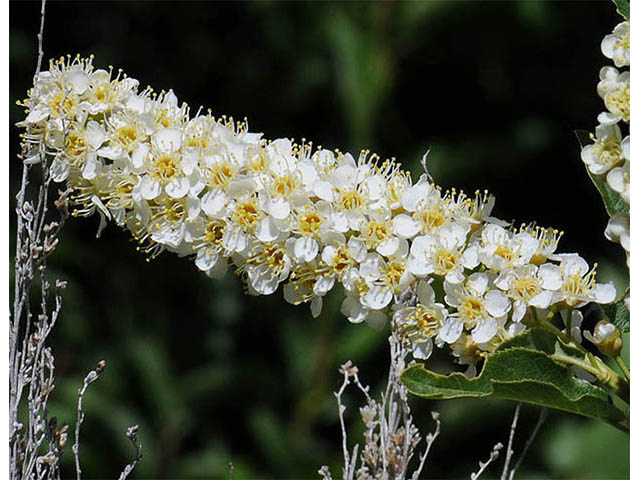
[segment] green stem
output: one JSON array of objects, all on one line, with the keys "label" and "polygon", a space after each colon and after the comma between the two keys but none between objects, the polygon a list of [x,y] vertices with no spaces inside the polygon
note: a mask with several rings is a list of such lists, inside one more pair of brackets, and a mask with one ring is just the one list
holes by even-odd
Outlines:
[{"label": "green stem", "polygon": [[601,383],[605,385],[624,401],[628,404],[630,401],[630,392],[629,379],[625,373],[625,378],[623,378],[603,361],[599,358],[574,341],[570,334],[564,332],[551,323],[548,318],[544,319],[537,318],[537,323],[540,327],[548,331],[568,345],[579,350],[584,355],[583,360],[573,357],[561,355],[554,355],[551,357],[560,362],[577,366],[593,374]]},{"label": "green stem", "polygon": [[630,372],[624,361],[621,357],[620,355],[619,355],[615,357],[616,362],[624,375],[627,381],[630,383]]},{"label": "green stem", "polygon": [[580,344],[575,342],[569,333],[564,332],[551,323],[548,319],[538,319],[538,324],[543,328],[553,334],[560,339],[565,343],[570,345],[576,348],[586,355],[590,355],[590,352],[586,349]]}]

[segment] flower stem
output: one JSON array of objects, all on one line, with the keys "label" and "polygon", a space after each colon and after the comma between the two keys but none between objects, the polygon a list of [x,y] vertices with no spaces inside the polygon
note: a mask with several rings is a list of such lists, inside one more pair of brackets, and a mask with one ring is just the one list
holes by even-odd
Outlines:
[{"label": "flower stem", "polygon": [[538,318],[537,323],[540,327],[546,330],[554,335],[566,344],[580,351],[585,356],[581,359],[576,357],[572,357],[561,355],[552,355],[555,360],[563,363],[577,366],[591,373],[603,384],[624,401],[628,404],[630,400],[630,381],[627,375],[628,371],[625,364],[624,368],[618,364],[625,374],[625,378],[622,377],[602,360],[574,341],[570,334],[564,332],[551,323],[549,319],[544,319]]},{"label": "flower stem", "polygon": [[615,357],[616,362],[624,375],[627,381],[630,383],[630,372],[624,361],[620,355],[619,355]]}]

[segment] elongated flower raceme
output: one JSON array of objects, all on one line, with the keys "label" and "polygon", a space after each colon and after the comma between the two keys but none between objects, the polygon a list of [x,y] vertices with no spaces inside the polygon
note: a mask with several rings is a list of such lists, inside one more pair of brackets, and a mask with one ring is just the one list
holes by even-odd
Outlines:
[{"label": "elongated flower raceme", "polygon": [[[600,113],[596,119],[599,123],[591,137],[592,143],[584,146],[580,155],[589,171],[595,175],[602,175],[609,187],[618,194],[623,201],[630,205],[630,137],[629,133],[630,115],[630,72],[617,69],[630,66],[630,21],[624,21],[617,25],[611,33],[605,36],[601,43],[602,53],[614,62],[615,66],[604,66],[600,71],[597,92],[602,99],[606,110]],[[625,212],[618,212],[611,217],[604,235],[611,241],[621,244],[627,255],[627,263],[629,267],[630,243],[630,229],[629,214]]]},{"label": "elongated flower raceme", "polygon": [[165,250],[193,259],[197,268],[214,278],[222,276],[232,264],[251,294],[272,294],[282,286],[285,299],[292,304],[309,303],[314,317],[321,312],[323,296],[339,284],[346,291],[342,310],[351,322],[382,327],[390,316],[394,327],[411,344],[416,358],[428,358],[434,346],[448,345],[459,363],[472,366],[506,339],[524,330],[527,320],[551,311],[568,310],[593,302],[606,303],[616,298],[613,285],[595,283],[595,271],[579,255],[555,253],[561,232],[528,224],[517,228],[490,216],[495,199],[484,192],[471,197],[455,190],[444,191],[424,175],[416,181],[396,163],[363,151],[358,157],[283,138],[271,141],[249,131],[246,123],[199,112],[192,116],[187,105],[179,103],[172,91],[155,94],[151,88],[139,90],[139,82],[120,73],[93,68],[92,59],[61,58],[38,76],[23,105],[26,109],[23,140],[34,162],[42,148],[51,160],[50,174],[73,189],[74,216],[100,215],[100,229],[110,221],[128,230],[151,258]]}]

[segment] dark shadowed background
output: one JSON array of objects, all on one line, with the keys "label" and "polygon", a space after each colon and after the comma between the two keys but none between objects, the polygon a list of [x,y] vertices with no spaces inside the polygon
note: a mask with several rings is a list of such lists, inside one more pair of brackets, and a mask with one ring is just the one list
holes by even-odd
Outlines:
[{"label": "dark shadowed background", "polygon": [[[47,2],[45,57],[94,53],[96,67],[116,66],[156,90],[173,88],[181,101],[249,120],[250,128],[268,137],[307,138],[322,146],[357,152],[363,147],[399,160],[418,177],[421,155],[430,146],[429,171],[441,185],[468,190],[487,189],[497,196],[495,215],[518,223],[531,220],[563,230],[562,251],[582,253],[590,263],[599,262],[600,279],[626,285],[624,251],[605,240],[606,213],[586,174],[573,130],[593,128],[603,103],[595,92],[600,67],[606,64],[599,42],[620,21],[611,2],[465,2],[311,3]],[[362,379],[377,390],[388,366],[386,335],[349,323],[339,314],[340,295],[329,297],[321,318],[313,320],[307,308],[286,305],[280,294],[257,298],[244,296],[239,280],[231,274],[221,281],[209,280],[188,261],[166,254],[148,263],[125,232],[111,226],[96,240],[97,218],[68,222],[60,246],[50,261],[50,272],[68,281],[62,316],[53,339],[59,378],[49,413],[70,424],[75,420],[75,397],[83,375],[103,358],[108,365],[104,375],[88,389],[81,455],[86,478],[115,477],[133,453],[123,433],[128,425],[139,424],[144,457],[133,478],[227,478],[229,461],[234,462],[234,478],[316,478],[317,467],[328,463],[340,478],[340,433],[333,394],[340,382],[337,366],[350,359],[360,366]],[[629,438],[607,426],[573,416],[551,413],[521,469],[521,478],[628,478]],[[500,401],[417,401],[412,402],[423,434],[433,428],[428,411],[439,410],[443,429],[428,460],[425,476],[432,478],[467,478],[498,440],[506,444],[514,404]],[[10,3],[10,109],[12,125],[24,115],[13,103],[25,96],[35,67],[40,2]],[[537,408],[525,406],[516,440],[516,456],[537,419]],[[11,127],[11,191],[18,190],[17,128]],[[363,400],[355,393],[348,400],[353,441],[362,432],[356,408]],[[64,475],[74,475],[69,450]],[[499,476],[500,461],[486,478]],[[435,356],[434,365],[449,360]]]}]

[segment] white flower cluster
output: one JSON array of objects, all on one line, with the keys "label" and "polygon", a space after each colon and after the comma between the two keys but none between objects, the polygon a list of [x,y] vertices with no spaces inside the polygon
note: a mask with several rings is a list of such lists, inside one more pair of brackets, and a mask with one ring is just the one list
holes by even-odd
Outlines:
[{"label": "white flower cluster", "polygon": [[109,220],[127,229],[151,257],[165,250],[194,259],[197,268],[216,278],[224,274],[232,263],[252,294],[273,294],[282,283],[285,299],[292,304],[309,303],[314,317],[320,313],[323,296],[339,283],[347,294],[341,309],[351,322],[381,327],[392,313],[394,326],[413,345],[416,358],[428,358],[433,345],[449,345],[460,363],[472,364],[503,341],[526,328],[524,321],[547,311],[578,307],[590,302],[609,303],[616,295],[612,284],[596,284],[594,271],[578,254],[555,254],[561,232],[531,225],[514,228],[490,215],[495,200],[485,192],[469,197],[459,191],[443,191],[424,175],[416,182],[394,162],[363,152],[356,159],[350,154],[295,143],[285,138],[269,141],[249,131],[246,124],[212,117],[211,113],[191,115],[171,91],[157,95],[149,87],[139,92],[137,79],[92,67],[92,59],[60,59],[38,76],[28,98],[21,103],[27,110],[23,139],[35,162],[42,147],[50,157],[52,178],[73,188],[74,216],[100,215],[102,228]]},{"label": "white flower cluster", "polygon": [[[596,128],[595,133],[591,135],[592,143],[583,147],[581,157],[589,171],[595,175],[606,175],[606,182],[628,205],[630,201],[630,138],[628,134],[623,137],[620,126],[628,133],[630,120],[630,74],[629,70],[621,72],[618,68],[630,66],[630,22],[626,21],[617,25],[612,32],[603,39],[601,45],[602,53],[614,62],[615,67],[606,66],[601,69],[597,89],[599,96],[603,99],[606,110],[597,116],[599,124]],[[604,235],[610,240],[621,244],[627,253],[627,263],[629,264],[630,243],[629,214],[616,214],[610,220]]]}]

